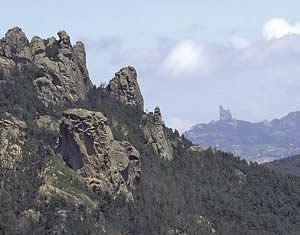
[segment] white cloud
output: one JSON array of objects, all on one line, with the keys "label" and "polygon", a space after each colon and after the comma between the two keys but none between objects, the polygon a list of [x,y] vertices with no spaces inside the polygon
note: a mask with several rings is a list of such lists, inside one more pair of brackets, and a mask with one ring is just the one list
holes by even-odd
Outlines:
[{"label": "white cloud", "polygon": [[207,74],[210,68],[209,62],[207,56],[205,52],[205,47],[200,44],[195,42],[191,40],[184,40],[177,43],[173,49],[168,53],[164,61],[163,61],[161,69],[167,75],[173,78],[177,78],[183,76],[187,76],[192,75],[196,73]]},{"label": "white cloud", "polygon": [[194,122],[190,120],[186,120],[175,117],[167,120],[166,121],[167,126],[172,127],[170,128],[176,129],[181,133],[182,133],[190,128],[194,125],[195,125],[195,122]]},{"label": "white cloud", "polygon": [[277,39],[282,37],[288,34],[300,34],[300,22],[299,22],[294,25],[289,24],[285,19],[279,18],[274,18],[267,22],[264,26],[263,33],[264,33],[264,37],[268,40],[273,39]]}]

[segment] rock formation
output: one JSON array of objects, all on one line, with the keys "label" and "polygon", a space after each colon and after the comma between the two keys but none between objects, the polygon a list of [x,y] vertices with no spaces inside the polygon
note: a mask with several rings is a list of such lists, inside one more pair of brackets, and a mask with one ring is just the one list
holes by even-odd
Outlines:
[{"label": "rock formation", "polygon": [[231,120],[232,118],[232,117],[231,113],[229,109],[224,109],[222,105],[219,106],[220,120],[224,121],[227,120]]},{"label": "rock formation", "polygon": [[59,132],[59,121],[52,117],[47,115],[42,115],[44,116],[39,116],[36,120],[35,118],[35,122],[38,128],[42,129],[46,129],[50,131],[58,134]]},{"label": "rock formation", "polygon": [[173,159],[173,149],[172,144],[168,138],[167,137],[164,130],[165,128],[162,119],[161,113],[159,107],[156,107],[153,114],[151,111],[150,113],[143,116],[141,126],[144,132],[144,134],[147,140],[147,144],[151,145],[156,153],[159,154],[160,157],[164,159],[171,160]]},{"label": "rock formation", "polygon": [[207,151],[209,148],[209,146],[194,145],[192,145],[189,149],[188,147],[188,151],[197,152]]},{"label": "rock formation", "polygon": [[85,98],[88,91],[92,86],[86,66],[86,56],[84,46],[82,42],[78,42],[72,47],[68,34],[64,31],[58,32],[59,40],[52,37],[45,40],[37,36],[33,37],[30,43],[26,36],[20,28],[16,27],[9,30],[0,41],[0,80],[13,80],[15,73],[19,72],[24,73],[24,69],[28,70],[29,67],[32,70],[30,75],[39,92],[39,97],[46,105],[49,103],[62,103],[75,101],[81,98]]},{"label": "rock formation", "polygon": [[129,142],[125,141],[121,142],[114,139],[111,129],[107,124],[107,118],[100,112],[94,112],[82,109],[71,109],[64,112],[60,129],[60,137],[58,150],[62,155],[66,163],[73,169],[78,171],[80,175],[86,178],[93,189],[100,188],[107,191],[116,193],[123,192],[130,196],[129,189],[135,189],[136,180],[140,178],[140,154]]},{"label": "rock formation", "polygon": [[25,134],[24,129],[26,129],[26,123],[15,118],[7,114],[8,119],[4,119],[0,120],[0,167],[6,169],[15,170],[17,164],[21,159],[22,151],[22,147],[24,144],[25,138]]},{"label": "rock formation", "polygon": [[115,77],[110,81],[107,87],[107,89],[113,96],[117,98],[123,103],[129,105],[134,105],[138,106],[142,110],[144,110],[144,103],[137,80],[137,74],[135,68],[129,66],[127,67],[121,68],[119,72],[115,73]]}]

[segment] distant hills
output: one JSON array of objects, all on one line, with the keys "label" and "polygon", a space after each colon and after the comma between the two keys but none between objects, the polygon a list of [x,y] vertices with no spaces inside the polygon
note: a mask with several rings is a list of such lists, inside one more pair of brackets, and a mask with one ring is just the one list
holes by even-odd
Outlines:
[{"label": "distant hills", "polygon": [[264,163],[263,166],[265,166],[277,172],[279,172],[283,174],[288,174],[300,176],[300,155],[295,155],[297,156],[293,156],[286,158],[267,163]]},{"label": "distant hills", "polygon": [[184,133],[184,136],[195,144],[206,145],[212,146],[224,151],[231,152],[249,161],[256,161],[260,163],[268,162],[290,156],[300,153],[300,111],[291,113],[280,119],[275,119],[271,121],[264,121],[256,123],[252,123],[247,121],[239,120],[232,118],[230,110],[226,110],[221,105],[219,106],[220,116],[219,121],[212,121],[207,124],[203,123],[195,125],[189,130]]}]

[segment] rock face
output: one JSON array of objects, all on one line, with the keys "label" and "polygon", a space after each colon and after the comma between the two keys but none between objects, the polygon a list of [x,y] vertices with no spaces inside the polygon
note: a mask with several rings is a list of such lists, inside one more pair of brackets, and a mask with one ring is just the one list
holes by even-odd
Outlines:
[{"label": "rock face", "polygon": [[0,163],[1,163],[0,167],[3,168],[13,170],[16,168],[16,164],[21,160],[22,151],[22,147],[24,144],[25,138],[25,134],[24,130],[26,126],[25,122],[23,122],[14,118],[10,117],[9,119],[0,120]]},{"label": "rock face", "polygon": [[188,151],[197,152],[198,152],[206,151],[210,148],[207,146],[193,145],[188,149]]},{"label": "rock face", "polygon": [[107,87],[107,89],[111,94],[117,98],[123,103],[129,105],[134,105],[138,106],[141,110],[144,110],[144,103],[137,80],[137,74],[135,68],[129,66],[127,67],[121,68],[119,72],[115,73],[115,77],[110,81]]},{"label": "rock face", "polygon": [[60,129],[60,136],[58,149],[67,164],[73,169],[78,171],[81,176],[85,177],[93,189],[97,188],[114,193],[118,193],[123,192],[130,196],[129,190],[134,189],[137,181],[140,177],[140,154],[129,142],[125,141],[121,142],[114,139],[111,129],[107,124],[107,118],[100,112],[93,112],[82,109],[72,109],[64,112]]},{"label": "rock face", "polygon": [[58,120],[56,120],[50,116],[46,115],[42,115],[44,116],[40,116],[36,119],[35,120],[37,126],[41,129],[46,129],[55,133],[59,133],[59,124]]},{"label": "rock face", "polygon": [[244,159],[251,161],[256,161],[260,163],[267,162],[286,157],[298,154],[300,153],[300,112],[293,112],[280,119],[275,119],[271,121],[264,121],[256,123],[252,123],[247,121],[239,120],[232,118],[229,110],[224,110],[222,106],[220,106],[220,119],[206,124],[202,123],[194,126],[188,131],[184,133],[184,136],[195,144],[215,147],[220,150],[234,153]]},{"label": "rock face", "polygon": [[141,126],[144,132],[144,134],[147,140],[147,144],[151,145],[156,153],[162,158],[168,160],[172,160],[173,158],[173,150],[172,143],[167,137],[164,131],[164,125],[162,119],[161,113],[159,107],[156,107],[153,114],[151,111],[150,113],[143,116]]},{"label": "rock face", "polygon": [[72,47],[68,34],[64,31],[58,32],[59,40],[52,37],[45,40],[36,36],[32,38],[31,43],[27,38],[20,28],[16,27],[9,30],[0,41],[0,80],[13,80],[16,72],[23,72],[24,68],[31,68],[32,78],[39,92],[39,97],[45,104],[52,103],[62,103],[75,101],[86,96],[87,92],[92,86],[86,66],[86,56],[84,46],[82,42],[78,42]]}]

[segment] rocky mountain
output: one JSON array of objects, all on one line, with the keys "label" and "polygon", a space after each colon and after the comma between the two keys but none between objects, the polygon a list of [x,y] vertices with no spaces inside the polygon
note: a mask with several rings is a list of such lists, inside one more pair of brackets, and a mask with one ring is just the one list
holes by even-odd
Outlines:
[{"label": "rocky mountain", "polygon": [[[59,39],[51,38],[45,40],[35,37],[29,42],[20,28],[13,28],[7,32],[0,44],[0,66],[1,70],[0,97],[0,234],[7,234],[155,234],[179,235],[194,234],[297,234],[300,229],[300,178],[279,175],[254,163],[249,164],[228,153],[193,144],[177,132],[165,126],[160,108],[156,107],[153,112],[144,112],[143,100],[138,83],[137,70],[131,66],[122,68],[115,75],[106,87],[96,87],[90,82],[86,66],[84,47],[80,42],[72,47],[68,34],[62,30],[58,34]],[[230,112],[222,109],[222,122],[231,122]]]},{"label": "rocky mountain", "polygon": [[30,42],[26,36],[18,26],[7,31],[4,38],[0,39],[0,82],[13,82],[16,74],[25,72],[31,70],[33,82],[38,90],[38,97],[44,104],[53,103],[55,104],[63,102],[73,102],[85,97],[88,91],[92,86],[86,66],[86,54],[83,42],[78,42],[73,46],[71,45],[70,38],[65,31],[58,31],[59,40],[53,37],[44,40],[35,35]]},{"label": "rocky mountain", "polygon": [[193,126],[190,130],[185,132],[184,136],[195,144],[208,145],[224,151],[231,152],[249,161],[256,161],[260,163],[267,162],[300,153],[300,112],[296,112],[290,113],[286,116],[280,119],[275,119],[271,121],[264,121],[256,123],[253,123],[232,118],[230,110],[226,110],[220,105],[220,117],[218,121],[212,121],[207,124],[200,124]]},{"label": "rocky mountain", "polygon": [[262,165],[277,172],[279,172],[283,174],[288,174],[293,175],[300,176],[300,155],[295,155],[297,156],[293,156],[278,160],[273,161],[271,162],[265,163]]}]

